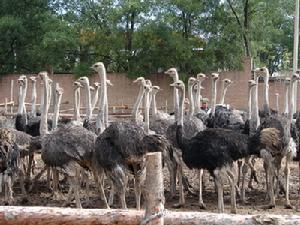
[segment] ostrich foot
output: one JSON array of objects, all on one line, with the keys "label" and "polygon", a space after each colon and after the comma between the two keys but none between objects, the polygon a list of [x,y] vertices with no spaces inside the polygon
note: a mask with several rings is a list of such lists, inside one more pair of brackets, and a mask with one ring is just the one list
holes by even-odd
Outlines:
[{"label": "ostrich foot", "polygon": [[53,200],[58,201],[60,200],[64,200],[65,199],[63,194],[61,192],[57,191],[58,192],[54,192],[53,195]]},{"label": "ostrich foot", "polygon": [[266,210],[267,209],[271,209],[275,208],[275,205],[271,204],[267,204],[269,205],[261,206],[263,207],[261,208]]},{"label": "ostrich foot", "polygon": [[289,203],[288,203],[284,205],[284,208],[287,209],[294,209],[294,207]]},{"label": "ostrich foot", "polygon": [[206,205],[202,202],[203,203],[199,203],[199,207],[200,209],[204,209],[205,210],[206,209]]},{"label": "ostrich foot", "polygon": [[175,203],[174,205],[173,203],[173,208],[178,208],[176,209],[184,207],[184,204],[180,203]]}]

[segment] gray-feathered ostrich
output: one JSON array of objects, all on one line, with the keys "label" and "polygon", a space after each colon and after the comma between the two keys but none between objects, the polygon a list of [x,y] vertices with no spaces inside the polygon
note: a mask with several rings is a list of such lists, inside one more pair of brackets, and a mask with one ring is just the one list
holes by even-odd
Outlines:
[{"label": "gray-feathered ostrich", "polygon": [[[41,119],[40,133],[43,135],[42,140],[42,151],[41,158],[47,166],[57,169],[68,175],[70,183],[70,187],[67,202],[72,198],[72,192],[74,192],[76,201],[76,206],[81,209],[81,205],[79,195],[79,172],[81,168],[90,169],[95,175],[97,170],[93,167],[92,158],[96,136],[94,133],[88,131],[84,128],[80,126],[65,126],[58,129],[51,133],[48,133],[47,126],[47,115],[49,107],[48,90],[49,86],[48,81],[48,76],[46,72],[38,73],[44,84],[44,102]],[[100,188],[101,194],[105,201],[107,207],[108,207],[102,186]]]}]

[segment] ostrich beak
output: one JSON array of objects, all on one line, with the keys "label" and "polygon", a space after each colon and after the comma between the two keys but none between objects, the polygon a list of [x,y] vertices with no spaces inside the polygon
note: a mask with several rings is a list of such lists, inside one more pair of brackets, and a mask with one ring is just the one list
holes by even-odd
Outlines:
[{"label": "ostrich beak", "polygon": [[171,85],[170,83],[170,86],[175,87],[176,85],[176,83],[172,83]]},{"label": "ostrich beak", "polygon": [[114,86],[113,83],[112,84],[110,80],[107,80],[107,84],[110,86]]}]

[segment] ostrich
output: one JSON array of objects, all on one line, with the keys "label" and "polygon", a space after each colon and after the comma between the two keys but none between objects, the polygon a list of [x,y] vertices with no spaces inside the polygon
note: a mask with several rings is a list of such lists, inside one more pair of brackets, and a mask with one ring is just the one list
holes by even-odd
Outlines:
[{"label": "ostrich", "polygon": [[80,88],[83,87],[80,83],[81,82],[76,81],[73,83],[74,97],[74,117],[73,124],[78,125],[82,125],[80,115]]},{"label": "ostrich", "polygon": [[92,100],[92,113],[93,111],[94,110],[96,105],[98,101],[99,95],[100,83],[96,82],[94,84],[95,88],[94,92],[94,96]]},{"label": "ostrich", "polygon": [[[69,175],[70,187],[67,202],[71,199],[73,191],[75,196],[77,208],[81,208],[80,198],[79,197],[79,173],[81,168],[90,169],[95,174],[96,169],[93,167],[92,158],[94,146],[94,142],[97,136],[92,132],[87,131],[85,128],[78,126],[65,126],[55,130],[52,133],[48,133],[47,124],[47,114],[49,107],[48,91],[49,85],[47,72],[40,72],[39,75],[43,81],[44,85],[44,103],[42,113],[40,128],[40,132],[43,136],[41,141],[42,147],[42,152],[41,157],[45,164],[50,167],[55,168]],[[100,191],[107,207],[108,207],[104,192],[103,187],[100,187]]]},{"label": "ostrich", "polygon": [[34,118],[36,115],[36,100],[37,96],[36,89],[36,78],[35,76],[31,76],[30,79],[30,80],[32,84],[32,88],[31,103],[31,114]]},{"label": "ostrich", "polygon": [[222,105],[224,105],[225,97],[228,87],[233,83],[230,79],[225,79],[223,80],[222,81],[222,88],[220,102],[219,104]]},{"label": "ostrich", "polygon": [[207,169],[214,177],[218,193],[218,212],[224,212],[222,175],[226,175],[229,180],[231,188],[231,212],[236,214],[236,203],[235,192],[236,180],[235,175],[236,171],[233,162],[251,154],[257,154],[259,153],[253,145],[250,153],[248,146],[248,136],[234,131],[218,128],[207,129],[196,134],[193,138],[189,139],[183,137],[183,100],[185,96],[184,90],[185,86],[182,80],[171,84],[179,90],[180,96],[180,103],[179,120],[177,121],[176,132],[176,138],[179,146],[182,151],[182,157],[184,162],[190,169],[194,168],[199,169]]},{"label": "ostrich", "polygon": [[275,93],[276,109],[276,111],[279,112],[279,93]]},{"label": "ostrich", "polygon": [[143,119],[141,115],[139,113],[139,107],[141,104],[145,90],[144,86],[146,85],[146,81],[145,81],[144,77],[138,77],[137,79],[132,82],[136,84],[137,84],[141,87],[140,88],[136,102],[134,104],[132,111],[132,122],[137,123],[142,123]]},{"label": "ostrich", "polygon": [[[103,165],[106,174],[110,180],[112,180],[113,184],[118,192],[121,202],[122,208],[126,208],[125,193],[126,173],[131,172],[134,174],[135,182],[135,192],[137,209],[141,209],[140,208],[141,183],[144,172],[144,156],[149,151],[160,151],[164,152],[171,147],[167,139],[160,135],[148,135],[146,130],[142,128],[144,127],[133,122],[127,123],[123,122],[119,123],[114,122],[97,137],[95,148],[95,157],[100,164]],[[149,116],[149,104],[148,97],[151,87],[142,81],[144,80],[140,78],[136,82],[142,82],[144,87],[143,92],[139,94],[137,101],[140,104],[135,104],[137,109],[143,100],[139,97],[144,95],[146,100],[146,117]],[[145,118],[145,123],[149,123],[149,118]]]},{"label": "ostrich", "polygon": [[80,84],[84,87],[85,91],[86,107],[86,115],[85,120],[90,121],[92,117],[92,108],[90,86],[88,77],[81,77],[76,81],[80,82]]},{"label": "ostrich", "polygon": [[291,79],[289,78],[285,78],[284,82],[285,86],[285,99],[284,114],[287,115],[288,115],[289,111],[289,92]]},{"label": "ostrich", "polygon": [[63,91],[63,89],[58,85],[60,84],[56,83],[55,93],[56,97],[56,103],[54,107],[54,109],[53,124],[52,129],[55,130],[57,128],[59,115],[60,105],[62,97]]}]

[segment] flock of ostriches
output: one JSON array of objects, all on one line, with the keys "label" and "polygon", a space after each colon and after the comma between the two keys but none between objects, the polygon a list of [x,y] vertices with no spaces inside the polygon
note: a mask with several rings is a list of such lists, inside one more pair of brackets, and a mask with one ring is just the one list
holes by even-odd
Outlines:
[{"label": "flock of ostriches", "polygon": [[[93,64],[92,69],[98,73],[100,81],[92,88],[87,77],[81,77],[74,84],[74,116],[72,120],[58,119],[63,91],[57,83],[53,88],[53,83],[46,72],[40,72],[37,77],[30,77],[32,89],[31,108],[30,112],[26,113],[25,100],[27,92],[27,77],[23,75],[18,78],[19,92],[18,111],[16,116],[2,118],[0,132],[0,191],[4,193],[5,204],[13,204],[13,186],[17,179],[24,197],[35,187],[37,181],[43,174],[47,173],[47,180],[53,191],[53,198],[60,198],[59,176],[64,176],[69,184],[69,190],[65,205],[75,198],[76,206],[81,209],[80,193],[81,181],[86,180],[91,173],[101,198],[108,209],[114,202],[114,196],[118,195],[122,208],[126,208],[126,188],[129,176],[134,178],[134,189],[137,209],[140,209],[141,196],[143,192],[143,183],[145,179],[145,156],[147,152],[161,152],[164,164],[170,172],[170,194],[175,197],[177,184],[179,189],[179,206],[184,206],[185,202],[184,192],[188,187],[188,181],[183,172],[184,164],[190,169],[197,169],[199,173],[199,204],[201,208],[206,208],[202,196],[203,183],[202,185],[203,171],[207,171],[214,178],[216,191],[218,196],[218,212],[224,212],[223,188],[224,182],[228,180],[231,192],[231,212],[236,214],[236,193],[240,196],[242,202],[246,203],[245,189],[256,179],[255,162],[258,157],[262,159],[265,172],[268,207],[275,207],[275,199],[280,189],[285,190],[285,207],[292,208],[289,198],[289,190],[290,162],[297,159],[298,133],[300,129],[300,121],[297,114],[292,114],[295,84],[299,79],[298,73],[285,80],[285,113],[281,115],[275,110],[269,108],[269,73],[266,67],[255,69],[255,80],[249,80],[249,95],[248,108],[246,112],[229,108],[224,103],[226,92],[232,82],[228,79],[222,80],[221,98],[218,104],[216,100],[218,73],[211,73],[212,87],[211,109],[207,113],[201,109],[201,83],[206,79],[206,75],[200,74],[187,80],[189,107],[185,110],[185,84],[181,81],[175,68],[171,68],[164,73],[173,78],[174,114],[170,115],[158,110],[156,106],[156,95],[160,90],[159,86],[152,86],[151,81],[140,77],[133,82],[139,86],[139,92],[132,111],[132,118],[130,122],[108,122],[108,107],[107,88],[112,85],[108,79],[102,62]],[[258,79],[264,77],[264,109],[258,110]],[[45,167],[33,177],[34,157],[39,153]],[[36,82],[41,79],[43,87],[40,108],[36,109]],[[80,89],[84,89],[86,108],[85,118],[81,121],[80,110]],[[282,182],[279,175],[283,158],[285,181]],[[110,183],[109,198],[106,197],[104,187],[105,181]],[[54,109],[51,118],[49,113],[50,101],[53,101]],[[98,109],[96,118],[92,118],[94,109]],[[142,105],[144,109],[142,115],[140,111]]]}]

